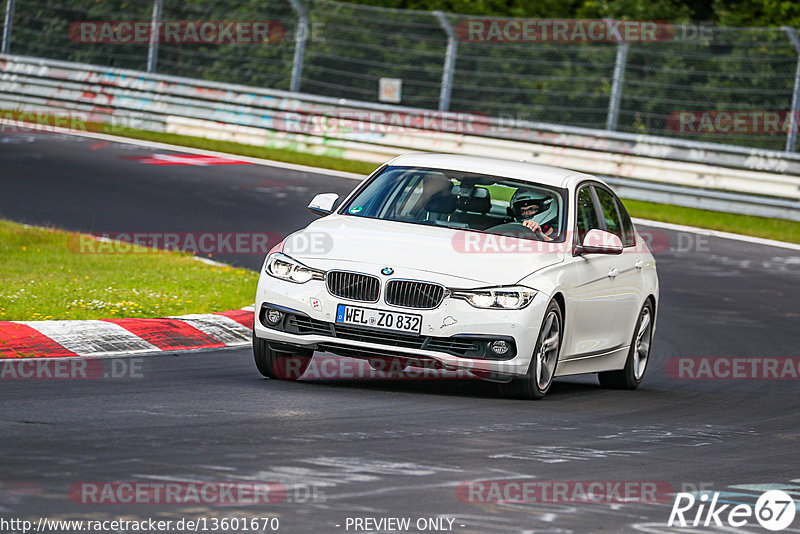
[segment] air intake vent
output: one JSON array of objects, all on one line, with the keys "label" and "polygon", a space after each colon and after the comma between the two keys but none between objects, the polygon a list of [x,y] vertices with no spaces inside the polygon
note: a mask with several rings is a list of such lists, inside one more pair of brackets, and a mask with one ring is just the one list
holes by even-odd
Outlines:
[{"label": "air intake vent", "polygon": [[386,290],[385,299],[388,304],[409,308],[424,309],[432,309],[438,307],[441,303],[444,296],[444,287],[440,285],[423,282],[404,280],[390,280],[387,285]]},{"label": "air intake vent", "polygon": [[328,291],[334,295],[346,299],[365,302],[375,302],[378,300],[380,288],[380,282],[378,278],[374,276],[344,271],[334,271],[327,272],[326,280]]}]

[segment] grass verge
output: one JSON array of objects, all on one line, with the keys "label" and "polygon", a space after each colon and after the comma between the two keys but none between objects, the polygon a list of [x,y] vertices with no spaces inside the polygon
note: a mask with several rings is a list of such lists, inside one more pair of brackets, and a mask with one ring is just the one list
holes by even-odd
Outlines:
[{"label": "grass verge", "polygon": [[258,274],[245,269],[212,266],[198,261],[189,253],[159,251],[137,247],[129,253],[78,253],[73,245],[80,234],[49,228],[29,227],[0,219],[0,259],[3,281],[0,291],[0,320],[90,319],[130,317],[158,317],[196,313],[206,313],[240,308],[253,302]]}]

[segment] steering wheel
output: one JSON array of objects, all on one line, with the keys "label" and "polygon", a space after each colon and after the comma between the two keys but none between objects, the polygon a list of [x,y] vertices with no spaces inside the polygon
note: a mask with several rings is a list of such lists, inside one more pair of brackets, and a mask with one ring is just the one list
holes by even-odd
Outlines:
[{"label": "steering wheel", "polygon": [[546,239],[541,230],[534,231],[521,223],[514,221],[495,226],[489,229],[494,233],[507,234],[517,237],[527,238],[532,237],[540,241],[545,241]]}]

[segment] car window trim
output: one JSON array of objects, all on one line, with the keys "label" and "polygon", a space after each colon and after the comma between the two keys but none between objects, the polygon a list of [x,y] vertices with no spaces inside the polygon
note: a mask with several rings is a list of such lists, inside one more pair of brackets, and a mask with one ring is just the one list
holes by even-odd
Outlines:
[{"label": "car window trim", "polygon": [[367,187],[374,177],[383,172],[388,165],[388,163],[384,163],[359,183],[343,200],[338,208],[333,212],[337,214],[345,214],[344,209],[350,202],[354,198],[359,194]]},{"label": "car window trim", "polygon": [[625,231],[625,222],[620,209],[624,210],[626,216],[630,223],[630,227],[632,242],[628,244],[623,236],[623,248],[635,247],[636,243],[636,234],[634,226],[629,214],[626,209],[620,198],[616,195],[614,195],[615,203],[615,207],[617,211],[621,225],[624,237]]},{"label": "car window trim", "polygon": [[[596,216],[603,211],[598,211],[598,202],[593,187],[596,182],[588,180],[581,182],[576,186],[575,203],[575,220],[573,228],[574,232],[573,241],[575,248],[581,244],[578,241],[579,230],[578,225],[578,203],[582,189],[585,187],[589,189],[590,198],[592,199],[592,204],[595,211],[595,216]],[[605,222],[596,217],[596,223],[604,228],[605,226]]]},{"label": "car window trim", "polygon": [[[621,240],[623,243],[623,248],[629,248],[635,246],[635,229],[631,220],[631,228],[634,232],[633,237],[634,242],[626,245],[624,237],[625,229],[621,214],[619,210],[620,205],[624,206],[619,198],[610,188],[599,183],[595,183],[594,186],[604,190],[609,193],[614,201],[614,206],[622,235]],[[603,220],[603,225],[605,230],[608,231],[604,217]],[[602,213],[602,205],[600,205],[601,211]],[[599,196],[597,199],[599,205]],[[628,215],[630,219],[629,213]]]},{"label": "car window trim", "polygon": [[[382,165],[361,182],[344,200],[334,213],[341,215],[350,215],[347,210],[353,199],[363,192],[370,183],[386,170],[386,168],[390,167],[389,162]],[[552,190],[563,198],[563,207],[560,219],[560,223],[564,229],[564,234],[563,239],[552,242],[558,243],[562,243],[566,242],[567,230],[569,219],[570,193],[569,188],[555,186],[533,182],[529,182],[530,184]],[[422,167],[398,165],[397,168],[402,168],[411,169],[418,168],[427,171],[437,170],[444,171],[450,170],[431,167]],[[524,182],[528,182],[528,180],[513,177],[503,176],[484,175],[493,178],[513,180]],[[461,229],[486,234],[498,235],[486,231],[468,228]],[[384,220],[379,217],[364,217],[369,219]]]},{"label": "car window trim", "polygon": [[[607,186],[595,180],[585,180],[576,184],[575,191],[575,197],[576,201],[574,207],[575,211],[573,244],[575,248],[581,244],[578,241],[578,201],[581,191],[584,187],[588,187],[590,191],[590,195],[596,216],[603,214],[602,206],[597,195],[596,188],[601,188],[610,194],[615,201],[614,204],[621,231],[624,236],[624,227],[619,209],[620,204],[625,210],[624,205],[617,195]],[[636,247],[636,230],[631,220],[631,228],[633,232],[633,243],[626,245],[624,239],[621,239],[624,248]],[[609,231],[604,216],[597,219],[597,223],[600,229],[604,231]]]}]

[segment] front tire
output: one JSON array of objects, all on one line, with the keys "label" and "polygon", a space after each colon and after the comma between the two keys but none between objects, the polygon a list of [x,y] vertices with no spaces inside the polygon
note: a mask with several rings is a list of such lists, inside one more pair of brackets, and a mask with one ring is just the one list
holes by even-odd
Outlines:
[{"label": "front tire", "polygon": [[267,378],[283,380],[296,380],[300,378],[308,367],[313,356],[313,351],[299,351],[295,353],[281,352],[273,350],[269,346],[266,340],[257,337],[253,334],[253,352],[255,364],[259,372]]},{"label": "front tire", "polygon": [[499,385],[502,392],[506,397],[530,400],[541,399],[549,390],[556,372],[560,350],[563,322],[561,309],[555,301],[551,301],[546,311],[532,359],[527,372],[524,376]]},{"label": "front tire", "polygon": [[597,373],[600,385],[607,388],[632,390],[637,388],[643,380],[649,358],[650,346],[652,341],[654,313],[652,302],[648,299],[643,306],[636,324],[631,345],[625,366],[622,370]]}]

